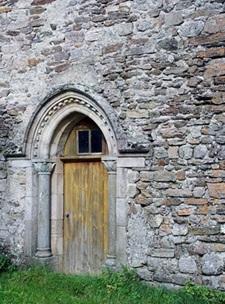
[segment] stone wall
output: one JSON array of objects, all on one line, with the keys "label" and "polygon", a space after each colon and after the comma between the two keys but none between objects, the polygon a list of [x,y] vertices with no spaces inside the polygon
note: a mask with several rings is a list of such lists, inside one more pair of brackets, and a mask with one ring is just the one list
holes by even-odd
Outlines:
[{"label": "stone wall", "polygon": [[173,285],[183,285],[187,279],[225,290],[224,260],[225,256],[225,182],[224,114],[225,106],[225,7],[222,0],[150,0],[110,0],[0,0],[0,148],[1,152],[0,175],[0,238],[10,245],[14,255],[20,260],[23,255],[23,237],[24,233],[23,214],[25,207],[24,180],[25,170],[16,165],[12,168],[5,158],[5,154],[19,154],[23,152],[24,134],[34,111],[50,95],[68,85],[79,85],[104,97],[114,109],[127,137],[137,137],[141,140],[149,140],[152,148],[146,159],[146,169],[128,169],[127,207],[128,211],[127,230],[127,253],[128,265],[138,269],[139,274],[146,280]]}]

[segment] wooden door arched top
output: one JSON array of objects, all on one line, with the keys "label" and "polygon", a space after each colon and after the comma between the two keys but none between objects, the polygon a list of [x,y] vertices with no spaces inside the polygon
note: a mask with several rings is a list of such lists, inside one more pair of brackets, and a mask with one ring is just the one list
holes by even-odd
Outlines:
[{"label": "wooden door arched top", "polygon": [[64,148],[63,155],[61,155],[61,160],[65,160],[71,158],[71,159],[76,158],[100,157],[108,154],[108,150],[106,141],[104,136],[100,128],[88,117],[86,117],[77,123],[70,133],[67,140]]}]

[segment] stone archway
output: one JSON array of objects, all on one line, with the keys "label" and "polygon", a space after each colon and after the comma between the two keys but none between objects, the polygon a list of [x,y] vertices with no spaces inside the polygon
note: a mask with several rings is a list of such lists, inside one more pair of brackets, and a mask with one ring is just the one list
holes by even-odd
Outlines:
[{"label": "stone archway", "polygon": [[[32,174],[34,179],[36,179],[37,188],[33,187],[32,198],[36,200],[37,210],[37,223],[32,223],[38,227],[32,230],[37,232],[35,255],[37,258],[44,259],[54,257],[55,264],[56,268],[61,269],[63,248],[63,165],[60,159],[60,155],[70,132],[74,126],[82,117],[87,116],[96,123],[103,133],[107,143],[108,149],[108,156],[101,158],[108,172],[109,190],[108,200],[109,206],[109,222],[108,226],[109,232],[109,242],[106,264],[113,267],[116,263],[116,160],[118,151],[117,142],[111,119],[114,118],[112,111],[108,105],[103,105],[80,93],[73,91],[67,91],[53,97],[36,112],[28,133],[27,139],[26,150],[32,161],[34,170]],[[108,107],[111,118],[106,111]],[[117,123],[117,129],[119,128]]]}]

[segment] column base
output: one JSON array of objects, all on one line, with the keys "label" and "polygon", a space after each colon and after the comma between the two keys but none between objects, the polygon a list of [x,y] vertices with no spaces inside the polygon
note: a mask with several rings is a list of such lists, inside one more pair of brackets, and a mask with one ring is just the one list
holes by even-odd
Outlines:
[{"label": "column base", "polygon": [[42,248],[44,249],[37,248],[37,253],[36,251],[35,257],[42,258],[47,258],[52,256],[51,250],[48,248]]},{"label": "column base", "polygon": [[116,256],[112,256],[108,255],[107,258],[107,259],[105,263],[105,267],[108,268],[115,268],[116,266]]}]

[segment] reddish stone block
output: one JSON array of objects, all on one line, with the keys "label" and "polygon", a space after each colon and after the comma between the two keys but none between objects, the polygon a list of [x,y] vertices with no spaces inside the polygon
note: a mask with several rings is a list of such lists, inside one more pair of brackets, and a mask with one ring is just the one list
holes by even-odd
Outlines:
[{"label": "reddish stone block", "polygon": [[225,111],[225,105],[215,105],[217,106],[212,106],[211,109],[212,112],[217,113],[224,113]]},{"label": "reddish stone block", "polygon": [[212,219],[217,221],[217,222],[221,224],[221,223],[225,223],[225,216],[223,215],[214,215],[212,218]]},{"label": "reddish stone block", "polygon": [[59,73],[60,72],[67,70],[69,68],[69,64],[67,63],[60,65],[56,67],[55,68],[55,72]]},{"label": "reddish stone block", "polygon": [[204,205],[208,203],[207,199],[192,198],[188,200],[187,203],[191,205]]},{"label": "reddish stone block", "polygon": [[180,180],[184,180],[185,178],[185,171],[180,171],[178,172],[177,173],[177,179]]},{"label": "reddish stone block", "polygon": [[215,77],[214,82],[214,84],[218,85],[222,85],[220,84],[224,85],[225,83],[225,76],[217,76],[219,77]]},{"label": "reddish stone block", "polygon": [[214,211],[215,211],[215,207],[213,206],[201,206],[200,208],[199,206],[195,212],[195,214],[201,215],[205,215],[210,213]]},{"label": "reddish stone block", "polygon": [[177,212],[179,216],[187,216],[191,214],[191,209],[189,208],[184,208],[177,211]]},{"label": "reddish stone block", "polygon": [[112,45],[109,45],[104,48],[103,49],[103,54],[107,54],[116,52],[120,50],[121,50],[121,49],[123,45],[124,44],[116,44]]},{"label": "reddish stone block", "polygon": [[30,58],[32,59],[28,59],[28,66],[31,68],[37,66],[37,64],[41,61],[36,59],[36,58]]},{"label": "reddish stone block", "polygon": [[189,232],[194,235],[216,235],[220,233],[220,228],[216,226],[217,227],[189,227]]},{"label": "reddish stone block", "polygon": [[215,15],[207,19],[204,29],[205,32],[212,33],[224,32],[225,28],[225,15],[223,14],[219,15]]},{"label": "reddish stone block", "polygon": [[208,184],[208,186],[209,196],[215,198],[225,198],[225,183],[212,183]]},{"label": "reddish stone block", "polygon": [[225,103],[225,92],[221,91],[216,91],[218,92],[214,92],[212,102],[213,104],[217,104],[217,105]]},{"label": "reddish stone block", "polygon": [[0,14],[5,13],[7,13],[13,10],[12,9],[11,7],[2,7],[4,8],[0,8]]},{"label": "reddish stone block", "polygon": [[224,32],[220,32],[220,33],[211,34],[204,36],[200,36],[192,38],[189,41],[195,45],[206,45],[216,43],[220,43],[225,40],[225,34]]},{"label": "reddish stone block", "polygon": [[150,205],[152,201],[152,199],[144,197],[145,196],[139,195],[135,198],[135,203],[138,204],[146,206]]},{"label": "reddish stone block", "polygon": [[225,244],[224,244],[216,243],[218,244],[213,244],[213,247],[215,251],[220,252],[225,252]]},{"label": "reddish stone block", "polygon": [[225,170],[214,170],[210,175],[209,173],[210,177],[217,177],[215,178],[221,177],[225,177]]},{"label": "reddish stone block", "polygon": [[210,77],[222,75],[224,74],[225,66],[225,58],[218,58],[210,61],[206,68],[205,77]]},{"label": "reddish stone block", "polygon": [[164,224],[162,225],[161,225],[159,230],[165,234],[168,234],[166,235],[171,234],[171,231],[168,225]]}]

